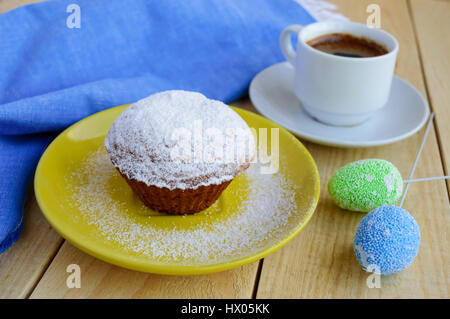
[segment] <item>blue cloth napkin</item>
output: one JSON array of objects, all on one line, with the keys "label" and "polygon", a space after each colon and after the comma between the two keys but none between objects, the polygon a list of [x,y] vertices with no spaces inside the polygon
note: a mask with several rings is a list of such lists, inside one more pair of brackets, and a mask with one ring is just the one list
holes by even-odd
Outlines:
[{"label": "blue cloth napkin", "polygon": [[[19,236],[23,220],[23,204],[37,161],[45,148],[58,131],[91,114],[107,108],[133,102],[160,90],[177,89],[199,91],[211,98],[229,102],[244,95],[253,76],[264,68],[283,59],[278,43],[279,36],[283,28],[290,24],[308,24],[315,21],[311,15],[293,0],[162,0],[80,0],[60,0],[43,2],[22,7],[0,15],[0,252],[8,248]],[[80,28],[68,28],[76,24],[76,10],[68,6],[74,3],[80,7]]]}]

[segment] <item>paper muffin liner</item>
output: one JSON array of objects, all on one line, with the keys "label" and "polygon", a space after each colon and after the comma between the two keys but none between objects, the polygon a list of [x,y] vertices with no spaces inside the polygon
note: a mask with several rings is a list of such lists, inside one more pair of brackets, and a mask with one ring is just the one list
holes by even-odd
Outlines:
[{"label": "paper muffin liner", "polygon": [[195,189],[175,189],[171,190],[164,187],[149,186],[142,182],[132,179],[121,173],[122,177],[126,180],[128,184],[146,206],[156,211],[171,214],[191,214],[199,212],[206,209],[216,202],[222,193],[231,182],[231,180],[215,185],[201,186]]}]

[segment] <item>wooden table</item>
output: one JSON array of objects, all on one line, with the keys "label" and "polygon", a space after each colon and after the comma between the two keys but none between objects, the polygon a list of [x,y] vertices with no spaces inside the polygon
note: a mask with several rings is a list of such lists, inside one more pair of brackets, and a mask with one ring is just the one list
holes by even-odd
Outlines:
[{"label": "wooden table", "polygon": [[[315,159],[320,172],[322,189],[320,201],[315,214],[308,226],[290,243],[275,253],[257,262],[225,272],[198,276],[166,276],[141,273],[120,268],[103,262],[84,253],[62,239],[46,222],[31,194],[25,210],[25,225],[20,240],[0,256],[0,298],[241,298],[450,298],[450,292],[450,213],[449,196],[450,182],[440,181],[411,184],[404,207],[415,217],[421,228],[422,240],[419,254],[410,268],[398,274],[381,278],[381,288],[368,288],[366,284],[368,273],[362,271],[354,256],[352,241],[356,227],[364,215],[341,210],[335,206],[326,191],[327,182],[336,169],[351,161],[364,158],[381,158],[394,162],[404,177],[408,176],[423,135],[424,129],[409,139],[388,146],[354,149],[332,148],[303,141]],[[450,101],[450,39],[448,35],[450,28],[450,0],[331,0],[339,5],[339,11],[354,21],[365,23],[368,15],[366,8],[372,2],[381,6],[381,26],[396,36],[401,44],[396,73],[410,82],[426,96],[436,117],[414,177],[418,178],[450,174]],[[78,264],[81,268],[81,288],[66,288],[67,275],[66,269],[69,264]],[[28,0],[0,0],[0,13],[32,1]],[[233,104],[256,112],[249,100],[242,100]]]}]

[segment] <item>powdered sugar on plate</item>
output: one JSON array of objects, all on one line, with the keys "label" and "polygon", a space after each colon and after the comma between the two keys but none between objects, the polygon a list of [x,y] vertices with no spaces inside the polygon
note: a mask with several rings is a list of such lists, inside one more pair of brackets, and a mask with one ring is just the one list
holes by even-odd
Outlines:
[{"label": "powdered sugar on plate", "polygon": [[[202,212],[198,215],[170,217],[174,221],[170,226],[158,224],[158,218],[166,218],[166,215],[143,216],[129,209],[131,203],[115,198],[114,192],[124,192],[113,188],[111,180],[121,178],[111,163],[107,152],[102,148],[90,153],[79,169],[72,174],[66,184],[71,185],[73,201],[79,214],[73,217],[75,222],[82,222],[91,225],[98,238],[108,244],[118,246],[126,252],[145,256],[160,263],[175,263],[182,265],[212,264],[241,258],[257,252],[272,245],[287,235],[289,220],[298,209],[296,201],[296,186],[280,173],[274,174],[261,174],[257,163],[251,165],[247,171],[232,182],[240,187],[227,187],[220,200],[208,210],[219,212],[221,218],[209,218],[207,213]],[[221,213],[221,207],[228,198],[237,198],[237,208],[229,214]],[[177,221],[190,220],[196,220],[188,227],[178,227]],[[142,205],[143,212],[149,209]],[[122,187],[128,187],[124,181]],[[227,192],[236,192],[228,195]]]}]

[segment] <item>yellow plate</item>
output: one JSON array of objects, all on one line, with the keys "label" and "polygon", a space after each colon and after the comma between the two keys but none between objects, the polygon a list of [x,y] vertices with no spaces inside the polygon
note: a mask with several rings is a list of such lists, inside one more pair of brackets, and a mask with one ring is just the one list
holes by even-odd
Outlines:
[{"label": "yellow plate", "polygon": [[[123,267],[139,271],[163,274],[198,274],[222,271],[260,259],[280,248],[297,235],[310,219],[316,207],[319,195],[319,175],[313,159],[304,146],[289,132],[270,121],[253,113],[236,108],[233,109],[260,135],[259,128],[268,130],[268,138],[259,140],[259,147],[271,147],[271,136],[277,136],[270,130],[279,128],[279,171],[272,175],[256,173],[261,168],[254,168],[252,177],[247,172],[235,178],[216,203],[205,211],[190,216],[170,216],[151,211],[140,202],[110,163],[103,145],[105,136],[112,122],[128,106],[124,105],[95,114],[73,125],[60,134],[45,151],[37,167],[34,184],[37,201],[46,218],[59,234],[80,249],[102,260]],[[240,228],[241,220],[248,225]],[[285,198],[278,202],[277,196]],[[264,178],[270,182],[263,183]]]}]

